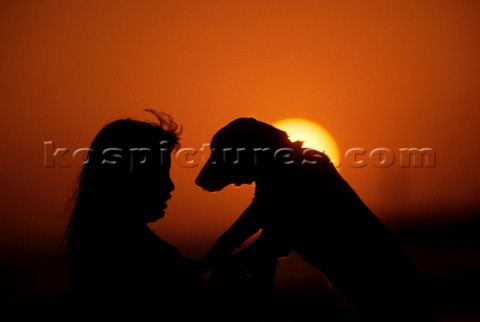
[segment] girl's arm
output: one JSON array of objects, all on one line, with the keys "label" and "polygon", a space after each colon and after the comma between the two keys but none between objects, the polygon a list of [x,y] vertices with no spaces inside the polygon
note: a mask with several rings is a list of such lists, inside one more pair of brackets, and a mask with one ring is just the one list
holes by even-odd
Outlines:
[{"label": "girl's arm", "polygon": [[256,200],[254,199],[250,205],[244,211],[240,216],[216,241],[210,250],[198,260],[196,262],[197,270],[203,273],[207,272],[221,260],[231,254],[247,240],[260,230],[262,225],[261,213],[259,212]]}]

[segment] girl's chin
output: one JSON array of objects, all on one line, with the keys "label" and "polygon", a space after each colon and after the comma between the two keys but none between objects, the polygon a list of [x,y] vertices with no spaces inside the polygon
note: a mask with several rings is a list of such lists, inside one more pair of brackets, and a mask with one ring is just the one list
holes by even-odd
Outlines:
[{"label": "girl's chin", "polygon": [[164,209],[160,209],[162,210],[156,210],[154,214],[150,214],[146,216],[147,221],[148,223],[152,223],[164,217],[165,216],[165,212]]}]

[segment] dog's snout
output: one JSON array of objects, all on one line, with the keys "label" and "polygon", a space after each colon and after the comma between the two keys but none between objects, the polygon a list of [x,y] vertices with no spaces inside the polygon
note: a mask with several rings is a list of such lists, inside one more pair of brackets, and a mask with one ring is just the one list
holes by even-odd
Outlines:
[{"label": "dog's snout", "polygon": [[208,184],[207,171],[206,167],[203,167],[197,176],[195,180],[195,184],[205,189]]},{"label": "dog's snout", "polygon": [[202,169],[195,180],[195,184],[204,189],[211,192],[218,191],[224,188],[229,183],[224,176],[219,173],[217,169],[210,164],[206,164]]},{"label": "dog's snout", "polygon": [[203,179],[202,181],[202,176],[199,174],[195,180],[195,184],[201,187],[202,187]]}]

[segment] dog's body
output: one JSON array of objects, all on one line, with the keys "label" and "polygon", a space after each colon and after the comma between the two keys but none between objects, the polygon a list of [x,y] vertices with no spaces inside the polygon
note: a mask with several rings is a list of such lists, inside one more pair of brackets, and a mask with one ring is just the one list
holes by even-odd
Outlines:
[{"label": "dog's body", "polygon": [[303,147],[297,142],[289,141],[286,133],[252,118],[241,118],[232,122],[216,133],[211,142],[212,154],[198,176],[196,183],[208,191],[218,191],[229,184],[247,184],[255,182],[255,196],[251,204],[232,226],[218,239],[211,251],[204,256],[204,260],[211,263],[220,257],[229,254],[261,228],[262,232],[257,242],[268,246],[277,257],[288,255],[292,249],[304,260],[321,271],[331,283],[351,304],[357,312],[359,321],[381,322],[404,321],[434,321],[423,292],[421,278],[414,264],[384,226],[337,171],[325,154]]}]

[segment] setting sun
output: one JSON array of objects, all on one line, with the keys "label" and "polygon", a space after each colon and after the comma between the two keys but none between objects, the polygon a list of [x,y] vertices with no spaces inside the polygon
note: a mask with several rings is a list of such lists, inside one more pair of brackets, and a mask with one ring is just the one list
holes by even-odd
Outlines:
[{"label": "setting sun", "polygon": [[304,142],[303,147],[312,148],[322,152],[328,155],[333,163],[337,168],[340,163],[340,153],[337,144],[330,133],[325,129],[319,125],[309,120],[298,118],[289,118],[277,122],[272,125],[288,133],[290,140],[295,141],[299,140]]}]

